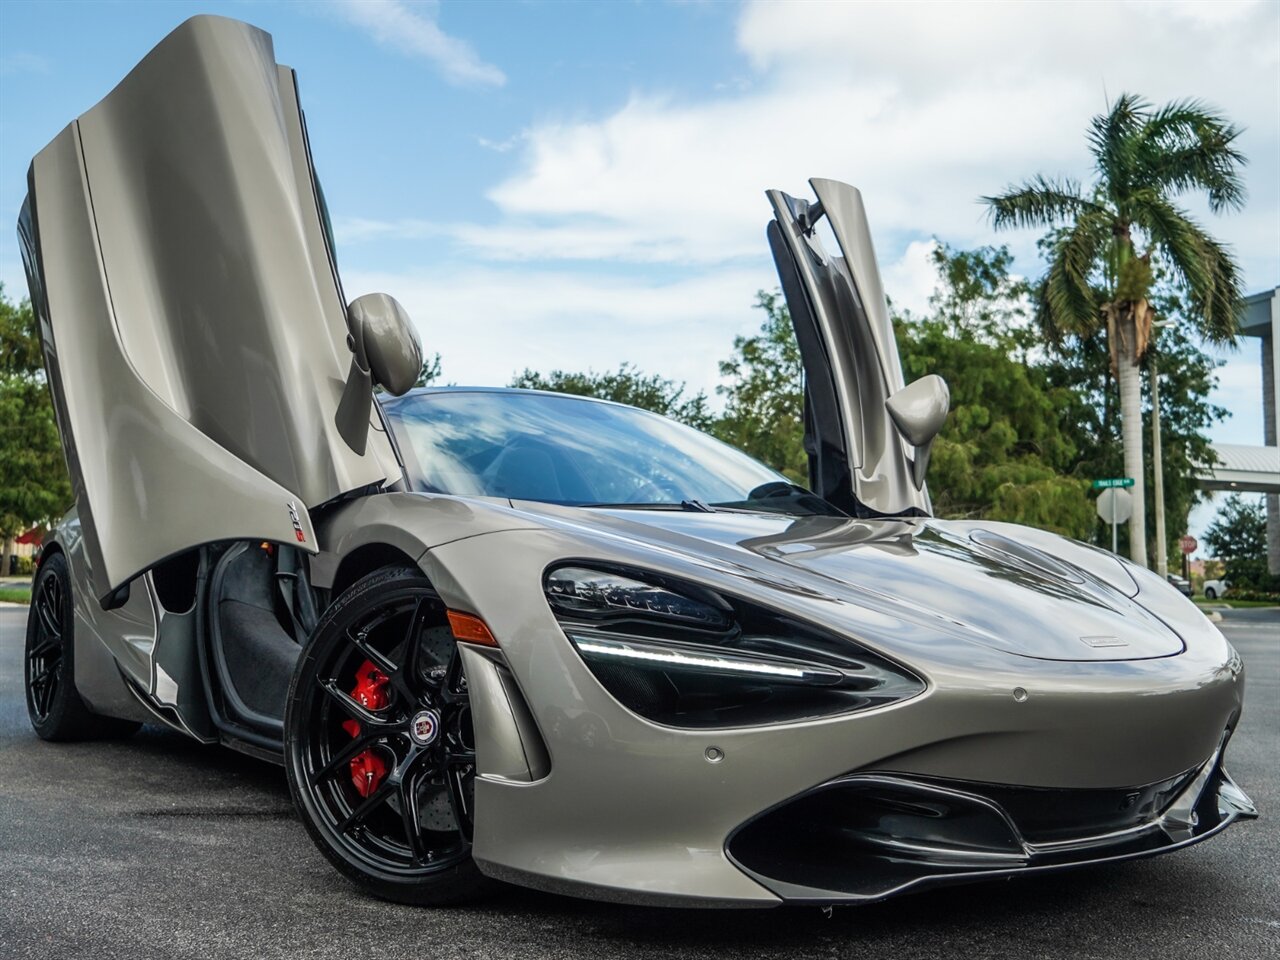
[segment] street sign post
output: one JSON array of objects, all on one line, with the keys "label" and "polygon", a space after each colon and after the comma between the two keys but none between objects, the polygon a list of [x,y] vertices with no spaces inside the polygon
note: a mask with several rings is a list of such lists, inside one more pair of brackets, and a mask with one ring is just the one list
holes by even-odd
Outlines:
[{"label": "street sign post", "polygon": [[1103,488],[1096,504],[1096,509],[1100,518],[1112,526],[1112,552],[1118,554],[1117,533],[1118,524],[1126,522],[1132,513],[1132,496],[1121,485],[1132,485],[1132,479],[1124,478],[1112,481],[1094,481],[1095,486],[1100,483],[1107,483],[1112,485]]},{"label": "street sign post", "polygon": [[1189,582],[1191,581],[1190,568],[1190,555],[1194,553],[1198,548],[1198,542],[1194,536],[1188,535],[1183,535],[1179,541],[1180,548],[1183,555],[1183,577]]},{"label": "street sign post", "polygon": [[1102,490],[1116,488],[1132,488],[1135,484],[1134,478],[1116,478],[1096,479],[1092,481],[1092,488]]}]

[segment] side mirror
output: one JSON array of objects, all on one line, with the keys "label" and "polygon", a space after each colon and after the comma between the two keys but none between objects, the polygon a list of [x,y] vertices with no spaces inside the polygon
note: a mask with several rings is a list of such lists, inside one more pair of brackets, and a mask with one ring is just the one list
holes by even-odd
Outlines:
[{"label": "side mirror", "polygon": [[396,396],[402,395],[414,386],[422,366],[422,348],[413,325],[403,307],[391,296],[380,292],[359,297],[348,306],[348,344],[353,354],[352,363],[336,415],[336,423],[340,433],[355,452],[363,454],[366,447],[374,383]]},{"label": "side mirror", "polygon": [[908,444],[915,448],[912,463],[912,480],[917,489],[922,489],[933,442],[945,422],[949,409],[949,390],[946,383],[940,376],[930,374],[902,388],[884,402],[891,419],[899,433]]},{"label": "side mirror", "polygon": [[393,297],[382,292],[362,296],[352,301],[348,308],[349,344],[359,365],[371,373],[373,382],[395,396],[400,396],[413,387],[420,373],[422,364],[422,347],[406,311]]}]

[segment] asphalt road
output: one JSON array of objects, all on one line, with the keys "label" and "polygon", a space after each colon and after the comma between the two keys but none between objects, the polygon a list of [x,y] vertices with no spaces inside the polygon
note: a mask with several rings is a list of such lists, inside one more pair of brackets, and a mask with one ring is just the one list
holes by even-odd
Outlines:
[{"label": "asphalt road", "polygon": [[926,893],[875,906],[837,910],[829,920],[814,908],[723,912],[664,910],[591,903],[510,888],[478,906],[440,910],[406,908],[366,898],[335,873],[312,845],[292,810],[282,770],[219,748],[205,748],[153,727],[122,743],[46,744],[29,729],[21,687],[22,608],[0,607],[0,958],[163,958],[330,957],[354,960],[385,958],[703,957],[1046,958],[1193,958],[1197,960],[1280,957],[1280,611],[1229,611],[1223,627],[1245,658],[1249,675],[1248,705],[1229,757],[1232,773],[1260,807],[1264,816],[1190,850],[1136,863]]}]

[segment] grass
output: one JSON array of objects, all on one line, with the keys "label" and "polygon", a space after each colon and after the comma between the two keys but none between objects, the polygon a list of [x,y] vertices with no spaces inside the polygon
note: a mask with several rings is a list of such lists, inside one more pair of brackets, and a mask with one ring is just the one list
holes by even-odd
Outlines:
[{"label": "grass", "polygon": [[1276,602],[1270,601],[1219,599],[1210,600],[1198,596],[1193,600],[1198,606],[1225,607],[1229,609],[1264,608],[1277,606]]},{"label": "grass", "polygon": [[26,586],[18,587],[4,587],[0,588],[0,602],[6,602],[26,604],[30,602],[30,588]]}]

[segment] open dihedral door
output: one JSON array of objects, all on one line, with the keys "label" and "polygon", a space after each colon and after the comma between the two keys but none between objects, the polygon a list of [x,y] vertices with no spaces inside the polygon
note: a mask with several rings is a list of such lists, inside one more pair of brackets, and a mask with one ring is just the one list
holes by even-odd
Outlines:
[{"label": "open dihedral door", "polygon": [[159,44],[105,99],[62,131],[32,162],[19,231],[32,301],[39,319],[49,379],[75,494],[94,592],[107,607],[133,577],[166,558],[207,542],[235,539],[278,541],[315,551],[309,509],[392,476],[396,460],[379,423],[359,453],[341,439],[334,420],[350,359],[344,306],[291,70],[276,64],[270,35],[238,21],[202,16],[185,22]]},{"label": "open dihedral door", "polygon": [[[932,437],[946,412],[947,392],[940,378],[930,376],[905,388],[901,363],[859,190],[837,181],[813,179],[817,202],[797,199],[777,190],[767,192],[776,213],[767,233],[799,345],[805,374],[805,445],[810,461],[810,484],[816,493],[857,517],[896,517],[930,515],[931,505],[923,479]],[[843,256],[828,255],[814,229],[825,216]]]}]

